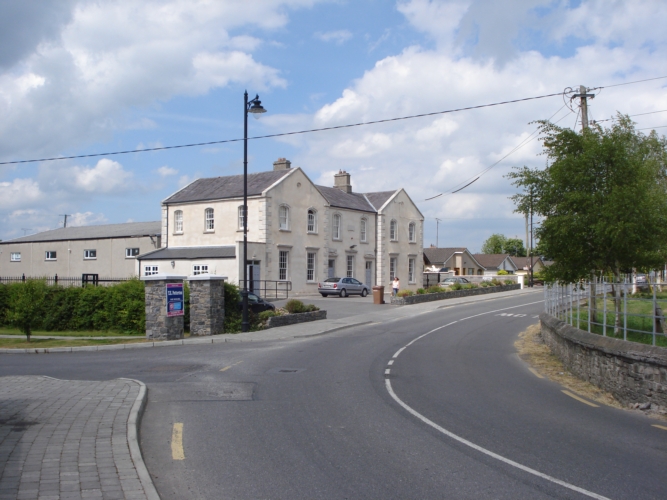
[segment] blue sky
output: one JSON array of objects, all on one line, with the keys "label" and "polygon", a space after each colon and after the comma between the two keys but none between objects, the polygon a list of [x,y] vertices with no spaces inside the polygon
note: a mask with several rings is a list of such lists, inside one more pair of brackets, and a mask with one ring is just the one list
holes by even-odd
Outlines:
[{"label": "blue sky", "polygon": [[[618,1],[503,1],[369,0],[135,1],[45,0],[39,3],[11,1],[0,6],[0,162],[241,138],[243,90],[259,95],[268,112],[260,121],[250,120],[249,136],[262,135],[417,114],[552,93],[581,84],[596,87],[666,75],[667,3],[658,0]],[[440,218],[439,246],[466,246],[476,252],[492,232],[524,238],[524,223],[508,199],[515,191],[504,176],[515,165],[543,166],[539,141],[532,139],[462,192],[425,200],[449,192],[501,158],[534,133],[532,121],[551,117],[562,126],[575,127],[577,115],[558,96],[542,100],[337,131],[250,141],[250,172],[268,170],[275,158],[286,157],[318,183],[331,186],[334,172],[341,168],[351,172],[353,189],[364,192],[404,187],[426,217],[424,245],[436,243],[436,218]],[[61,226],[64,213],[74,225],[158,220],[161,200],[195,178],[242,173],[242,142],[205,147],[0,167],[0,240]],[[666,79],[605,89],[590,103],[592,119],[608,118],[618,111],[631,114],[667,110]],[[667,112],[635,117],[638,128],[667,126]]]}]

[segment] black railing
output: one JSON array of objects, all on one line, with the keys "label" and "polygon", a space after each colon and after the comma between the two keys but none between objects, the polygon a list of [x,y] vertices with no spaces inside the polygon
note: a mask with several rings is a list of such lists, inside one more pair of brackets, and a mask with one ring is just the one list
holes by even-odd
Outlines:
[{"label": "black railing", "polygon": [[[260,280],[248,280],[248,291],[256,294],[265,299],[284,299],[289,298],[289,293],[292,289],[292,281]],[[239,280],[239,289],[243,291],[244,280]]]},{"label": "black railing", "polygon": [[56,275],[52,276],[41,276],[31,277],[24,274],[20,276],[7,277],[0,276],[0,283],[13,283],[24,282],[31,279],[37,279],[44,280],[49,285],[76,286],[94,285],[119,283],[128,281],[132,278],[118,278],[100,277],[96,274],[85,274],[80,277],[64,277]]}]

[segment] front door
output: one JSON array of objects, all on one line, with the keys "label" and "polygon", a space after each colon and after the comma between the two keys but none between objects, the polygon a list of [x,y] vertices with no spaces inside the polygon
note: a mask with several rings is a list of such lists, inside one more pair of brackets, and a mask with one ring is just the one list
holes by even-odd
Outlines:
[{"label": "front door", "polygon": [[372,287],[372,266],[373,262],[371,261],[366,261],[365,266],[365,283],[368,287]]},{"label": "front door", "polygon": [[328,278],[332,278],[335,277],[335,260],[333,259],[329,259],[328,262]]},{"label": "front door", "polygon": [[260,267],[260,261],[248,261],[247,273],[248,279],[248,287],[249,291],[261,295]]}]

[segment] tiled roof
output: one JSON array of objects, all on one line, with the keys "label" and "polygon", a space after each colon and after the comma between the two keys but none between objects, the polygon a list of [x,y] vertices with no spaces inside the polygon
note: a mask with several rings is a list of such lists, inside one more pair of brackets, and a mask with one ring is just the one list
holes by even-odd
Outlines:
[{"label": "tiled roof", "polygon": [[365,195],[376,210],[379,210],[396,191],[383,191],[385,192],[380,192],[364,193]]},{"label": "tiled roof", "polygon": [[161,221],[154,222],[136,222],[116,224],[70,227],[55,229],[2,242],[1,244],[38,242],[76,240],[99,239],[161,235]]},{"label": "tiled roof", "polygon": [[[531,257],[511,257],[511,259],[514,263],[516,267],[520,270],[525,269],[523,268],[529,269],[530,267]],[[533,265],[538,263],[542,263],[541,257],[535,256],[533,259]]]},{"label": "tiled roof", "polygon": [[342,189],[327,187],[318,185],[317,188],[332,207],[336,207],[375,213],[377,211],[373,206],[369,204],[363,194],[353,193],[347,193],[341,190]]},{"label": "tiled roof", "polygon": [[[229,198],[242,197],[244,192],[243,175],[236,175],[220,177],[198,179],[166,199],[163,203],[175,203],[214,200]],[[282,178],[296,170],[294,169],[287,170],[271,171],[248,174],[248,196],[260,195],[265,190]]]},{"label": "tiled roof", "polygon": [[198,247],[171,247],[159,249],[139,256],[137,260],[165,260],[188,259],[200,259],[223,258],[235,258],[235,246]]},{"label": "tiled roof", "polygon": [[502,263],[510,254],[474,254],[473,256],[478,263],[484,268],[489,270],[498,269]]},{"label": "tiled roof", "polygon": [[459,252],[463,252],[467,250],[465,247],[461,247],[457,248],[424,248],[423,251],[424,256],[432,263],[443,263],[447,261],[454,253]]}]

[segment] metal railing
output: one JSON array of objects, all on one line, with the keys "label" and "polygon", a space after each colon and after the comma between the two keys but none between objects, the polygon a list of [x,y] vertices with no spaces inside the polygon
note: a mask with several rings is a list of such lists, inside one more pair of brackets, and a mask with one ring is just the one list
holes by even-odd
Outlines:
[{"label": "metal railing", "polygon": [[78,286],[83,286],[89,284],[94,285],[119,283],[128,281],[132,278],[115,278],[103,277],[101,278],[97,275],[83,275],[80,277],[64,277],[56,275],[52,276],[39,276],[31,277],[24,274],[20,276],[0,276],[0,283],[4,284],[24,282],[28,280],[35,279],[44,280],[47,285]]},{"label": "metal railing", "polygon": [[[284,299],[289,298],[289,292],[292,291],[292,281],[260,280],[248,280],[248,291],[256,294],[265,299]],[[244,280],[240,279],[239,282],[239,289],[243,291]]]},{"label": "metal railing", "polygon": [[[505,275],[461,275],[461,277],[466,278],[469,282],[479,284],[485,281],[489,281],[495,279],[503,283],[507,280],[510,280],[517,284],[518,280],[518,276],[513,274],[509,274]],[[427,287],[437,285],[447,278],[456,276],[453,272],[444,272],[440,273],[436,272],[423,272],[423,285],[426,289]]]},{"label": "metal railing", "polygon": [[590,332],[630,341],[667,346],[666,327],[664,313],[667,308],[667,284],[656,281],[648,281],[641,283],[633,283],[628,280],[618,283],[610,282],[602,278],[594,281],[569,284],[547,284],[544,289],[545,312],[576,328]]}]

